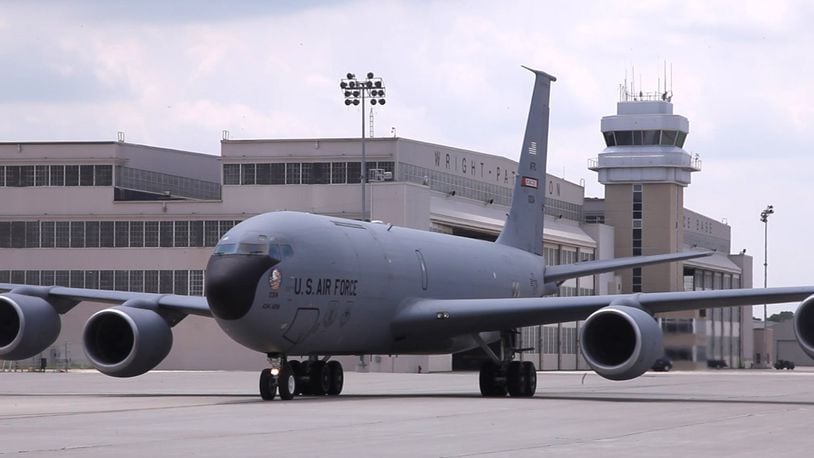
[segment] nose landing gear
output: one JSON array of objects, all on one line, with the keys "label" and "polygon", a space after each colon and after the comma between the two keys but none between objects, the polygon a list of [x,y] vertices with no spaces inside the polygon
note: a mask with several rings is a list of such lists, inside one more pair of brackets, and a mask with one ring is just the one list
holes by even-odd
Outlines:
[{"label": "nose landing gear", "polygon": [[274,354],[268,354],[270,367],[261,371],[259,385],[260,394],[262,399],[268,401],[273,400],[279,392],[280,399],[285,400],[293,399],[296,394],[317,396],[326,395],[336,396],[341,393],[344,382],[344,372],[340,363],[336,361],[317,360],[315,356],[306,361],[302,362],[294,360],[289,362],[284,355]]}]

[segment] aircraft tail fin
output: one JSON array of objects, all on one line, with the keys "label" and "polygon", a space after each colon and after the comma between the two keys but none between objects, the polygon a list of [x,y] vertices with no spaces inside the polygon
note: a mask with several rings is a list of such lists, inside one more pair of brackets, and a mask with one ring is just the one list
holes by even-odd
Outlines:
[{"label": "aircraft tail fin", "polygon": [[496,242],[537,254],[542,256],[545,201],[546,168],[549,115],[550,85],[557,78],[540,71],[523,66],[535,74],[535,81],[515,183],[510,211],[503,229]]}]

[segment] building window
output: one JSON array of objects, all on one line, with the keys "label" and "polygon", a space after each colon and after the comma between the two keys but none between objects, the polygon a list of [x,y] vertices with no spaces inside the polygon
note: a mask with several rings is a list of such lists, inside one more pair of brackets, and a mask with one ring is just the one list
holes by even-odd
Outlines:
[{"label": "building window", "polygon": [[174,284],[173,288],[174,294],[181,295],[189,295],[189,272],[185,270],[175,270],[174,273]]},{"label": "building window", "polygon": [[161,221],[159,224],[159,247],[173,247],[173,230],[174,230],[172,221]]},{"label": "building window", "polygon": [[80,165],[79,168],[79,182],[80,186],[94,186],[94,165]]},{"label": "building window", "polygon": [[61,248],[66,248],[70,247],[70,222],[56,222],[55,225],[56,234],[55,237],[56,243],[56,247]]},{"label": "building window", "polygon": [[256,178],[255,173],[256,169],[255,164],[241,164],[241,184],[246,185],[252,185],[256,184]]},{"label": "building window", "polygon": [[172,270],[159,270],[159,293],[164,294],[173,294],[173,282],[174,276]]},{"label": "building window", "polygon": [[240,164],[223,164],[223,185],[239,185],[241,176]]},{"label": "building window", "polygon": [[286,184],[301,184],[300,169],[301,163],[286,163]]},{"label": "building window", "polygon": [[148,270],[144,272],[144,292],[151,293],[158,293],[159,289],[159,275],[157,270]]},{"label": "building window", "polygon": [[276,185],[285,184],[286,180],[286,164],[280,163],[275,163],[270,165],[270,184]]},{"label": "building window", "polygon": [[61,165],[50,165],[50,186],[65,186],[65,166]]},{"label": "building window", "polygon": [[34,186],[35,182],[34,166],[20,166],[20,186],[27,187]]},{"label": "building window", "polygon": [[49,166],[40,165],[35,167],[35,181],[34,186],[49,186]]},{"label": "building window", "polygon": [[104,247],[106,248],[115,246],[115,225],[113,221],[103,221],[99,223],[100,225],[100,247]]},{"label": "building window", "polygon": [[301,163],[301,184],[314,184],[313,177],[313,163]]},{"label": "building window", "polygon": [[85,238],[85,226],[84,222],[80,221],[71,221],[70,224],[70,248],[82,248],[86,245],[84,244]]},{"label": "building window", "polygon": [[[41,222],[41,248],[53,248],[55,243],[55,222],[51,221],[52,222]],[[2,232],[0,229],[0,246],[2,246]],[[1,224],[0,228],[2,228]]]},{"label": "building window", "polygon": [[194,247],[204,247],[204,221],[191,221],[189,225],[189,246]]},{"label": "building window", "polygon": [[189,228],[188,230],[189,222],[187,221],[175,221],[174,246],[177,247],[189,247]]},{"label": "building window", "polygon": [[261,185],[266,185],[271,184],[271,164],[265,163],[261,163],[255,165],[256,173],[256,184]]},{"label": "building window", "polygon": [[65,168],[65,186],[79,186],[79,166],[73,165],[66,165]]},{"label": "building window", "polygon": [[100,246],[100,223],[96,221],[86,221],[85,224],[85,247],[94,248]]},{"label": "building window", "polygon": [[140,221],[132,221],[130,224],[130,236],[129,245],[132,247],[144,247],[144,222]]},{"label": "building window", "polygon": [[130,271],[129,280],[129,291],[136,292],[144,292],[144,272],[139,270]]},{"label": "building window", "polygon": [[361,183],[361,162],[347,162],[347,183]]},{"label": "building window", "polygon": [[347,183],[347,162],[333,162],[331,165],[331,184],[343,184]]},{"label": "building window", "polygon": [[38,221],[34,221],[25,223],[26,241],[26,248],[40,248],[40,225]]},{"label": "building window", "polygon": [[331,163],[325,162],[312,163],[312,182],[315,184],[327,184],[331,183]]}]

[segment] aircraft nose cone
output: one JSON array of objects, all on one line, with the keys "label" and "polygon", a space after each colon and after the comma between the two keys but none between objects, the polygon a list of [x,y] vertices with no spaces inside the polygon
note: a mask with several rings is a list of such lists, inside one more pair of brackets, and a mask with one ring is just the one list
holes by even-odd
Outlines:
[{"label": "aircraft nose cone", "polygon": [[205,295],[214,316],[220,319],[229,320],[239,319],[248,313],[254,301],[256,290],[261,277],[278,262],[267,256],[225,255],[213,255],[209,260],[206,270],[205,285]]}]

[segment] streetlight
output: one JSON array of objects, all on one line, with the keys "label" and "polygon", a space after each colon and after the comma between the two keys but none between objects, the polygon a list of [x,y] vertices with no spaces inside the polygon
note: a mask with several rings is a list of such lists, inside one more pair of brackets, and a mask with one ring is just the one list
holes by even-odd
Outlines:
[{"label": "streetlight", "polygon": [[371,72],[367,72],[365,80],[360,80],[352,73],[348,73],[340,82],[340,88],[343,92],[344,98],[344,102],[346,106],[357,106],[361,103],[361,130],[362,134],[361,138],[362,154],[361,173],[362,195],[362,220],[368,220],[367,216],[366,199],[365,195],[368,180],[366,163],[365,124],[365,100],[370,99],[370,105],[383,105],[386,103],[385,94],[385,87],[381,78],[376,76]]},{"label": "streetlight", "polygon": [[[773,205],[769,205],[760,213],[760,219],[764,224],[764,288],[767,288],[767,268],[768,264],[767,260],[768,256],[768,245],[767,241],[768,229],[768,217],[774,213]],[[767,330],[767,305],[763,304],[764,344],[767,354],[766,365],[771,364],[768,359],[769,353],[768,353]]]}]

